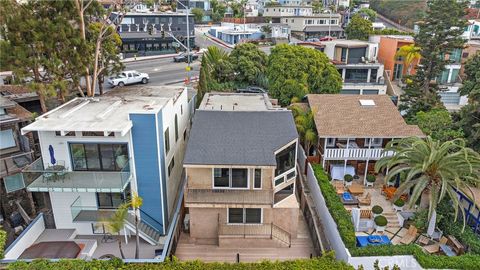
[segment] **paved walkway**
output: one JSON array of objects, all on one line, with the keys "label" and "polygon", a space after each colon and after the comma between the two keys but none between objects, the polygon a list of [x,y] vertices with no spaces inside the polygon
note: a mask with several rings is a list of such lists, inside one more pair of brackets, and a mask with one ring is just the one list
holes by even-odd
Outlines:
[{"label": "paved walkway", "polygon": [[182,233],[176,250],[175,255],[178,259],[185,261],[199,259],[208,262],[236,262],[237,252],[240,256],[240,262],[255,262],[265,260],[293,260],[299,258],[309,258],[311,254],[314,254],[313,244],[310,239],[308,228],[302,215],[300,213],[299,220],[297,238],[292,240],[291,248],[285,247],[257,248],[256,247],[242,248],[230,248],[220,247],[214,244],[197,244],[191,243],[188,234]]}]

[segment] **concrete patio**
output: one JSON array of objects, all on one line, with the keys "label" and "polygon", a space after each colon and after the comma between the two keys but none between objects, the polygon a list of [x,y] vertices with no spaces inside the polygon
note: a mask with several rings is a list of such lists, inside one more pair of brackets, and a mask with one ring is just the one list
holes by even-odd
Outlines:
[{"label": "concrete patio", "polygon": [[260,247],[232,248],[220,247],[215,243],[193,243],[188,234],[182,232],[180,238],[175,254],[176,257],[184,261],[197,259],[209,262],[237,262],[237,253],[241,262],[255,262],[265,260],[291,260],[299,258],[308,258],[315,253],[307,226],[302,214],[300,211],[297,238],[292,239],[291,247]]}]

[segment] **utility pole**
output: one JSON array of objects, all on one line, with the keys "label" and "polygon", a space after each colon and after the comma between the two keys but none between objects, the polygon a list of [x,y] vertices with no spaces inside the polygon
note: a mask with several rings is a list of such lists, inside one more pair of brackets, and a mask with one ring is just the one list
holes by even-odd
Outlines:
[{"label": "utility pole", "polygon": [[186,14],[187,32],[187,69],[186,67],[187,72],[187,76],[188,84],[190,83],[190,78],[191,63],[190,44],[190,34],[189,19],[189,15],[190,11],[188,1],[187,2],[187,6],[186,6],[178,0],[176,0],[178,4],[179,4],[186,9]]}]

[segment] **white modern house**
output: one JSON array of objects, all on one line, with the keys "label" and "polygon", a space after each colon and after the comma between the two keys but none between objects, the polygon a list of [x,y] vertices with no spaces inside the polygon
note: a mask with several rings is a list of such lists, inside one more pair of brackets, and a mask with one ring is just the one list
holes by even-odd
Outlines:
[{"label": "white modern house", "polygon": [[378,61],[377,57],[378,51],[378,44],[359,40],[334,40],[321,43],[324,52],[337,68],[342,77],[343,82],[342,91],[343,94],[386,94],[387,88],[384,76],[384,65]]},{"label": "white modern house", "polygon": [[[42,156],[23,170],[26,189],[32,192],[42,192],[50,198],[56,230],[71,230],[73,235],[93,237],[110,233],[103,222],[117,209],[120,204],[130,199],[134,192],[143,199],[143,204],[137,213],[130,210],[122,233],[126,237],[135,233],[134,218],[136,214],[140,218],[139,234],[143,241],[153,246],[163,246],[167,240],[171,227],[178,215],[177,201],[181,198],[181,187],[184,180],[182,176],[182,164],[186,139],[194,103],[194,98],[189,100],[186,88],[169,86],[143,87],[131,89],[116,89],[102,96],[89,98],[76,98],[37,118],[35,122],[23,128],[22,133],[36,132],[38,134]],[[154,258],[153,252],[145,257]]]}]

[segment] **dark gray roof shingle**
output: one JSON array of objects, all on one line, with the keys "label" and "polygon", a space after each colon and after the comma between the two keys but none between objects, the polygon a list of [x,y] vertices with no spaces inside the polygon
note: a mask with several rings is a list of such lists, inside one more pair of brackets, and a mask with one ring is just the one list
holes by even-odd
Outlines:
[{"label": "dark gray roof shingle", "polygon": [[220,111],[206,111],[198,110],[195,115],[187,147],[184,164],[195,165],[257,165],[276,166],[274,152],[298,137],[293,117],[290,111],[253,111],[248,112]]}]

